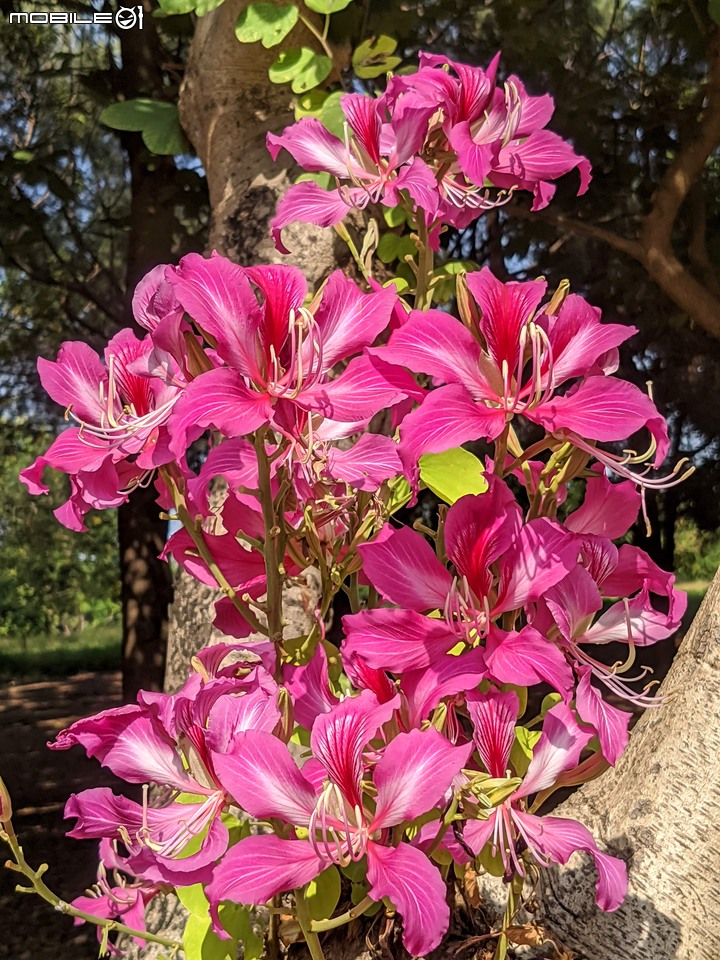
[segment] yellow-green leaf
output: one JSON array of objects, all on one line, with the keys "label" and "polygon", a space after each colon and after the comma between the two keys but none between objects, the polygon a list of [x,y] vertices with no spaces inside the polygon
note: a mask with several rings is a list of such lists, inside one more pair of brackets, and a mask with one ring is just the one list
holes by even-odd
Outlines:
[{"label": "yellow-green leaf", "polygon": [[329,919],[336,908],[340,897],[341,889],[341,880],[339,872],[334,865],[325,870],[309,883],[306,889],[306,899],[311,918],[317,921]]},{"label": "yellow-green leaf", "polygon": [[444,502],[452,504],[465,495],[484,493],[487,489],[487,482],[483,475],[484,469],[480,460],[462,447],[436,454],[425,454],[420,459],[420,477],[424,484]]},{"label": "yellow-green leaf", "polygon": [[241,12],[236,22],[235,31],[236,38],[243,43],[261,42],[265,48],[270,48],[280,43],[291,31],[297,23],[299,12],[295,5],[281,6],[266,2],[252,3]]}]

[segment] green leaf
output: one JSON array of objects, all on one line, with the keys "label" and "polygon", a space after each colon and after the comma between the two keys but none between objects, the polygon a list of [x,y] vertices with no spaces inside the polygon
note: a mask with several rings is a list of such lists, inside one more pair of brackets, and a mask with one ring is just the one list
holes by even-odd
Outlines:
[{"label": "green leaf", "polygon": [[328,190],[335,186],[335,182],[332,176],[326,172],[312,173],[304,173],[299,175],[295,182],[315,182],[324,189]]},{"label": "green leaf", "polygon": [[330,15],[338,12],[346,8],[353,0],[304,0],[305,6],[314,12],[324,15]]},{"label": "green leaf", "polygon": [[480,460],[462,447],[437,454],[425,454],[420,459],[420,477],[427,487],[445,502],[452,505],[464,495],[485,493],[488,484],[483,476],[484,469]]},{"label": "green leaf", "polygon": [[716,24],[720,24],[720,0],[709,0],[708,5],[708,13],[710,17]]},{"label": "green leaf", "polygon": [[11,157],[15,160],[19,162],[26,163],[31,162],[34,158],[35,154],[31,151],[21,149],[13,152]]},{"label": "green leaf", "polygon": [[251,4],[241,12],[236,22],[235,31],[236,38],[243,43],[251,43],[260,41],[265,48],[270,48],[281,42],[291,31],[297,23],[299,12],[297,6],[277,6],[271,3],[261,2]]},{"label": "green leaf", "polygon": [[159,0],[161,11],[167,15],[185,14],[195,10],[196,0]]},{"label": "green leaf", "polygon": [[404,261],[406,256],[414,256],[417,251],[415,243],[409,236],[392,233],[386,233],[381,238],[377,250],[378,258],[384,263],[388,264],[398,260]]},{"label": "green leaf", "polygon": [[408,215],[405,209],[399,205],[395,207],[383,207],[383,216],[386,223],[390,228],[396,228],[407,222]]},{"label": "green leaf", "polygon": [[548,711],[562,701],[562,695],[558,693],[552,692],[545,696],[542,701],[540,710],[540,714],[543,718]]},{"label": "green leaf", "polygon": [[100,113],[100,121],[113,129],[126,131],[141,132],[143,141],[150,151],[159,155],[174,155],[188,152],[189,145],[180,126],[177,108],[175,104],[162,101],[156,101],[145,98],[139,98],[111,104]]},{"label": "green leaf", "polygon": [[202,17],[207,13],[221,5],[225,0],[196,0],[194,9],[197,16]]},{"label": "green leaf", "polygon": [[392,56],[397,46],[397,41],[387,35],[380,35],[369,39],[358,46],[352,55],[352,66],[357,76],[362,79],[368,79],[375,78],[398,66],[402,61],[401,57]]},{"label": "green leaf", "polygon": [[209,902],[205,894],[203,886],[200,882],[191,886],[176,888],[176,893],[180,901],[191,914],[195,916],[207,919],[209,915]]},{"label": "green leaf", "polygon": [[204,918],[191,914],[186,924],[183,936],[183,948],[186,960],[234,960],[237,952],[237,944],[232,941],[221,941],[211,929],[211,922],[209,917]]},{"label": "green leaf", "polygon": [[541,731],[533,730],[528,730],[526,727],[520,726],[515,727],[515,740],[512,747],[510,755],[510,761],[514,770],[518,777],[523,777],[526,773],[533,754],[533,748],[541,736]]},{"label": "green leaf", "polygon": [[346,118],[341,105],[342,92],[335,92],[328,95],[323,105],[320,115],[320,120],[329,132],[337,136],[342,139],[344,136],[344,126]]},{"label": "green leaf", "polygon": [[313,880],[308,884],[305,895],[309,911],[312,919],[317,921],[329,919],[336,908],[340,897],[341,889],[341,880],[339,872],[335,866],[331,866],[323,871]]},{"label": "green leaf", "polygon": [[303,93],[320,84],[329,74],[332,68],[332,62],[328,57],[317,54],[308,47],[281,52],[276,61],[269,67],[268,74],[272,83],[284,83],[291,82],[291,87],[294,93]]},{"label": "green leaf", "polygon": [[388,502],[388,515],[391,515],[399,510],[410,500],[412,493],[410,485],[406,478],[402,474],[388,481],[388,486],[390,490],[390,498]]},{"label": "green leaf", "polygon": [[330,95],[325,91],[314,89],[300,96],[297,101],[294,108],[294,116],[296,121],[306,116],[312,116],[320,119],[323,106]]}]

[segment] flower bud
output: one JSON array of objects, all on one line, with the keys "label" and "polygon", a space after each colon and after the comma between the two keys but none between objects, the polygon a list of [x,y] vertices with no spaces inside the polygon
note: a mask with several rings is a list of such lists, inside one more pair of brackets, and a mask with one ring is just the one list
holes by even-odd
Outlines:
[{"label": "flower bud", "polygon": [[0,823],[4,824],[10,822],[12,818],[12,806],[10,796],[4,781],[0,777]]}]

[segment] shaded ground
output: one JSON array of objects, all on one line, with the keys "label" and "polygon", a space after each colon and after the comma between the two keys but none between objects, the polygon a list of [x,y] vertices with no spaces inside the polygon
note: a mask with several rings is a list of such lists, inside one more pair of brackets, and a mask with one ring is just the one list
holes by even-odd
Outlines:
[{"label": "shaded ground", "polygon": [[[63,806],[69,794],[93,786],[111,786],[116,783],[110,774],[76,748],[67,752],[50,752],[44,744],[60,730],[79,718],[120,703],[120,673],[85,673],[54,681],[0,686],[0,772],[12,795],[15,827],[29,863],[35,867],[45,861],[50,866],[45,878],[50,888],[66,899],[73,899],[95,880],[97,843],[64,838],[68,823],[63,820]],[[94,960],[99,952],[94,929],[74,927],[71,920],[54,912],[40,897],[15,894],[16,875],[0,869],[0,960]],[[4,845],[0,845],[0,864],[6,860]]]}]

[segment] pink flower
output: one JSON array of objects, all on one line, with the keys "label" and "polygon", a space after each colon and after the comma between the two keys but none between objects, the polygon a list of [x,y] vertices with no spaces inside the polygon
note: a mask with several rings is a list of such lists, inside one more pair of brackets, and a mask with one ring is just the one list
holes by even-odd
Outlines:
[{"label": "pink flower", "polygon": [[[69,797],[64,816],[78,819],[69,835],[78,838],[105,838],[123,843],[128,853],[127,865],[131,872],[151,882],[184,886],[209,880],[213,863],[227,850],[228,834],[219,814],[228,803],[227,793],[218,779],[211,756],[233,748],[238,733],[252,727],[271,731],[280,721],[274,682],[256,667],[244,678],[222,676],[204,681],[199,674],[192,675],[184,689],[174,696],[140,693],[140,704],[111,709],[71,725],[48,746],[60,751],[78,744],[118,776],[131,783],[153,784],[194,797],[189,802],[171,801],[150,807],[146,788],[142,805],[114,793],[108,788],[93,788]],[[201,837],[199,849],[189,856],[181,856],[190,840]]]},{"label": "pink flower", "polygon": [[166,426],[184,384],[180,377],[169,382],[136,372],[155,349],[150,337],[139,341],[130,330],[124,330],[110,341],[105,351],[105,362],[84,342],[66,342],[61,347],[56,361],[38,360],[38,369],[43,386],[52,399],[67,407],[67,417],[79,425],[62,431],[47,451],[19,476],[32,494],[46,494],[49,490],[42,480],[43,468],[50,466],[71,476],[72,498],[55,514],[60,521],[73,529],[84,529],[83,517],[90,508],[102,509],[117,506],[126,501],[130,489],[147,478],[154,468],[171,460]]},{"label": "pink flower", "polygon": [[406,192],[429,228],[447,223],[466,227],[484,211],[506,201],[517,188],[534,192],[534,210],[546,206],[556,190],[551,182],[576,167],[580,174],[580,193],[585,192],[590,180],[590,164],[557,135],[543,129],[554,111],[551,97],[530,97],[518,77],[510,77],[502,90],[495,86],[499,55],[485,71],[429,54],[420,54],[420,70],[410,77],[392,77],[385,93],[376,99],[355,94],[345,95],[340,102],[347,121],[345,141],[336,138],[315,118],[303,118],[279,136],[268,134],[267,145],[274,159],[284,147],[306,171],[330,173],[337,187],[325,191],[317,183],[304,182],[291,187],[280,202],[272,228],[278,250],[288,253],[281,240],[282,228],[296,220],[328,227],[341,221],[351,209],[364,209],[370,202],[396,206]]},{"label": "pink flower", "polygon": [[[286,746],[268,734],[258,732],[241,735],[233,753],[214,758],[223,783],[238,804],[256,818],[276,817],[308,833],[308,839],[283,839],[270,835],[248,837],[232,848],[217,867],[207,893],[216,920],[219,903],[228,899],[243,903],[264,903],[277,893],[301,887],[332,864],[346,865],[367,856],[367,875],[372,899],[390,898],[403,918],[403,943],[413,956],[424,955],[438,945],[450,921],[444,883],[437,869],[420,850],[406,843],[389,846],[391,829],[432,809],[441,799],[468,758],[472,746],[454,747],[434,729],[397,735],[382,751],[382,756],[371,769],[363,754],[381,726],[392,716],[397,700],[380,704],[368,690],[335,706],[329,713],[320,713],[310,734],[313,759],[300,771]],[[372,773],[376,793],[374,805],[367,804],[363,784]]]},{"label": "pink flower", "polygon": [[[501,858],[507,876],[526,874],[522,859],[523,849],[540,865],[546,866],[551,862],[565,864],[575,851],[584,851],[592,857],[598,872],[597,903],[604,911],[616,910],[624,899],[627,889],[627,870],[624,862],[600,851],[588,829],[574,820],[530,814],[524,808],[527,797],[554,785],[560,774],[577,766],[581,752],[593,735],[579,727],[569,707],[559,703],[546,714],[540,739],[534,747],[532,760],[520,786],[484,820],[469,821],[465,824],[464,841],[477,856],[489,843],[491,855]],[[519,704],[515,693],[492,693],[468,696],[468,707],[474,726],[474,739],[481,759],[490,777],[505,778],[508,770]]]},{"label": "pink flower", "polygon": [[[519,506],[503,482],[490,477],[490,489],[484,495],[463,497],[449,509],[444,527],[445,551],[454,568],[454,576],[439,560],[423,536],[407,528],[394,529],[388,525],[374,541],[359,547],[365,574],[382,596],[402,609],[378,608],[343,617],[346,638],[342,655],[361,658],[371,667],[401,673],[433,667],[459,642],[471,647],[485,641],[488,674],[499,681],[523,684],[548,682],[566,695],[572,687],[572,674],[563,654],[529,626],[516,633],[500,633],[494,620],[534,601],[569,572],[577,562],[578,548],[576,538],[545,517],[523,525]],[[441,612],[438,618],[423,615],[435,609]]]},{"label": "pink flower", "polygon": [[[314,431],[313,418],[324,418],[345,425],[335,436],[346,436],[361,429],[377,411],[405,399],[408,380],[397,376],[394,368],[359,353],[387,326],[397,298],[393,288],[365,294],[339,271],[331,275],[313,309],[304,306],[307,289],[302,272],[290,266],[266,266],[244,269],[215,254],[209,259],[190,253],[175,267],[165,273],[177,297],[200,331],[213,340],[218,366],[196,377],[184,392],[170,422],[171,450],[180,457],[190,443],[211,426],[230,438],[249,434],[266,423],[295,440],[298,417],[312,437]],[[332,375],[337,363],[352,358],[342,372]]]},{"label": "pink flower", "polygon": [[[631,383],[609,377],[617,368],[617,347],[636,331],[630,326],[600,323],[599,313],[578,296],[568,296],[556,314],[549,314],[539,306],[547,288],[544,281],[500,283],[487,268],[467,275],[466,284],[477,305],[477,323],[472,331],[440,311],[414,312],[382,351],[385,360],[428,375],[443,386],[431,392],[420,407],[402,421],[401,446],[406,464],[415,464],[423,453],[444,451],[471,440],[497,438],[512,419],[519,415],[540,426],[559,441],[569,441],[621,475],[639,480],[626,466],[628,460],[598,449],[597,444],[625,439],[644,427],[651,433],[655,467],[663,461],[668,449],[667,426],[650,398]],[[667,482],[642,478],[643,485],[654,486]],[[577,381],[568,392],[557,392],[571,381]]]}]

